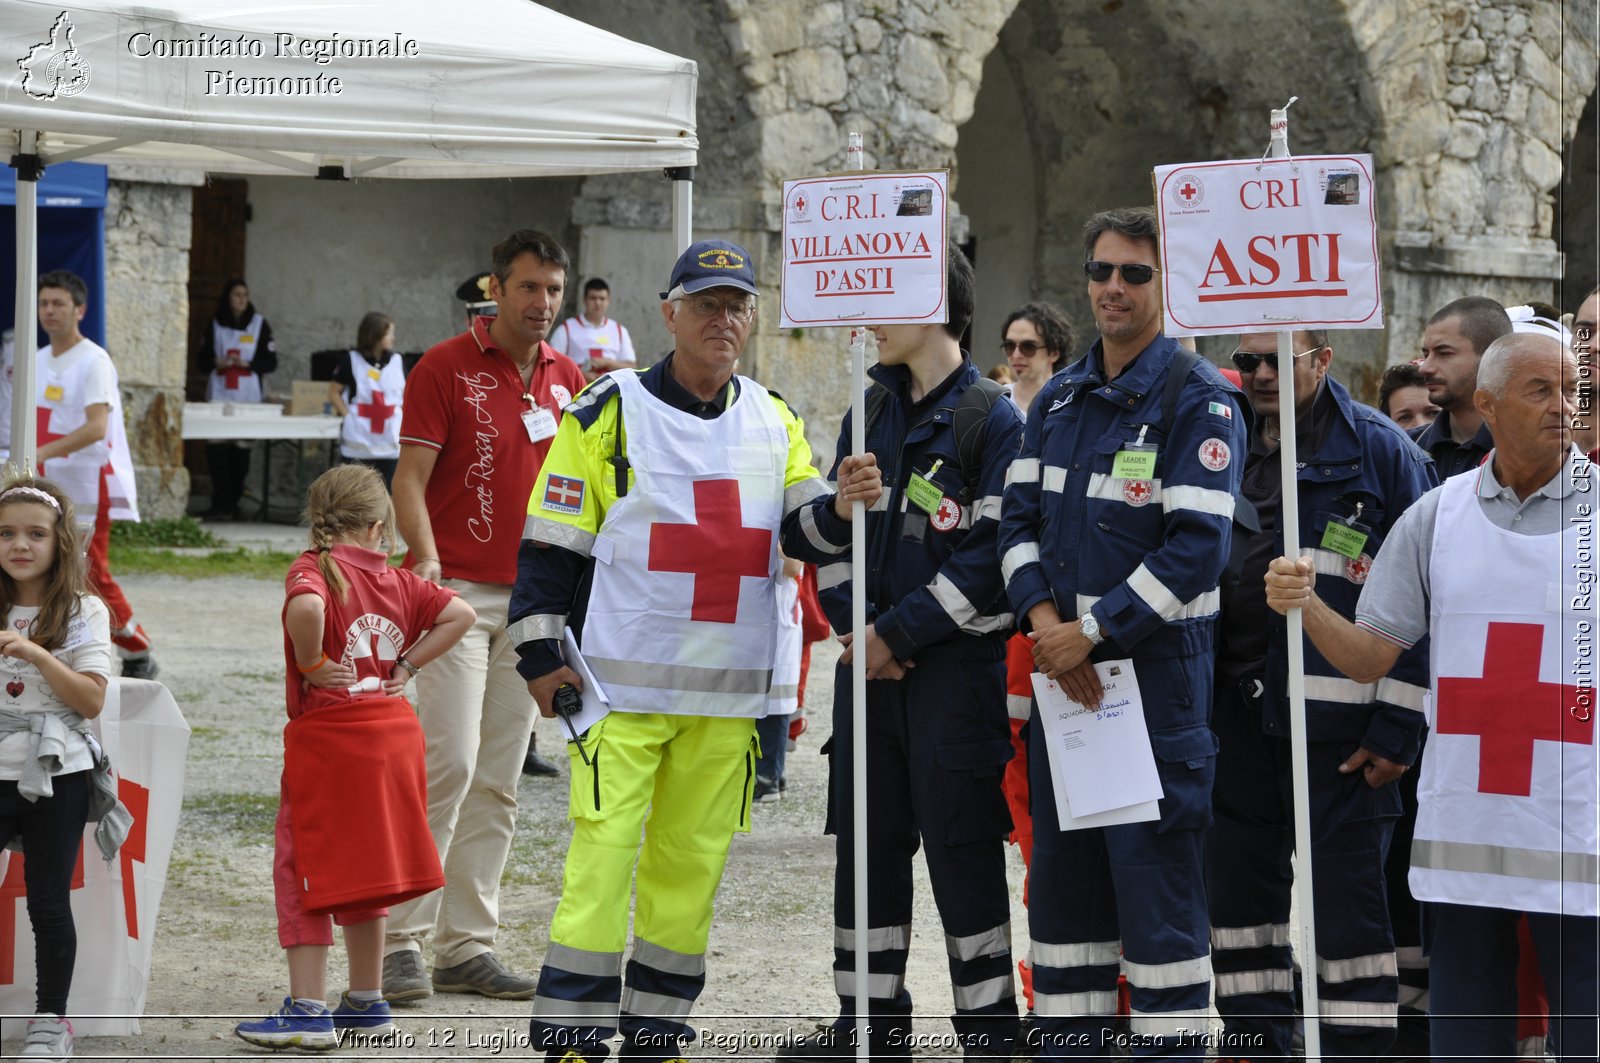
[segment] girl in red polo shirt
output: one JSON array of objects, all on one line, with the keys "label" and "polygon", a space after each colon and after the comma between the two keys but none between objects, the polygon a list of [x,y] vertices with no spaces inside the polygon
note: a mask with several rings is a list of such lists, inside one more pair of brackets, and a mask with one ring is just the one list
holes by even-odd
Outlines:
[{"label": "girl in red polo shirt", "polygon": [[[306,513],[312,545],[290,568],[283,614],[289,723],[285,730],[285,765],[277,826],[274,877],[280,944],[287,950],[291,994],[275,1014],[234,1027],[239,1038],[264,1047],[330,1048],[352,1036],[379,1037],[396,1029],[380,988],[387,905],[437,889],[444,881],[427,822],[423,736],[415,714],[401,693],[408,679],[458,641],[476,619],[472,608],[453,593],[388,564],[388,531],[395,524],[392,506],[379,474],[365,465],[343,465],[324,473],[308,491]],[[334,921],[344,928],[350,987],[332,1012],[327,1005],[325,965]]]}]

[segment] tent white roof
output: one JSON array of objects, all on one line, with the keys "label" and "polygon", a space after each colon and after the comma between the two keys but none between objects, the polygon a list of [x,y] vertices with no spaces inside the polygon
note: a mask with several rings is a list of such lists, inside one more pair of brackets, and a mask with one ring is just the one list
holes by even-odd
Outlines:
[{"label": "tent white roof", "polygon": [[696,64],[563,16],[525,0],[333,0],[328,3],[184,0],[141,6],[110,0],[77,0],[69,6],[37,0],[0,0],[0,60],[14,68],[0,86],[0,125],[15,152],[18,130],[37,130],[44,161],[69,159],[232,173],[315,172],[322,165],[342,165],[350,176],[449,178],[595,173],[694,165]]}]

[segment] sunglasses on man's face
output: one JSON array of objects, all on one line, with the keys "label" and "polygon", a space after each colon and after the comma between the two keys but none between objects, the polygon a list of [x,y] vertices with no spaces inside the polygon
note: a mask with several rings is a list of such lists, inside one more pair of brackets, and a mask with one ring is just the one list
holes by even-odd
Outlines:
[{"label": "sunglasses on man's face", "polygon": [[[1241,374],[1254,373],[1264,361],[1276,373],[1280,362],[1276,353],[1258,353],[1236,350],[1230,358]],[[1306,351],[1292,354],[1296,360],[1315,353],[1323,348],[1319,346]]]},{"label": "sunglasses on man's face", "polygon": [[1010,356],[1014,351],[1020,351],[1024,357],[1031,358],[1038,353],[1047,349],[1045,344],[1031,340],[1017,341],[1004,340],[1001,344],[1001,350],[1006,356]]},{"label": "sunglasses on man's face", "polygon": [[1084,263],[1084,270],[1089,279],[1097,284],[1109,281],[1114,270],[1120,271],[1123,281],[1131,285],[1144,285],[1151,281],[1155,273],[1159,271],[1158,267],[1137,263],[1114,263],[1098,260],[1090,260]]}]

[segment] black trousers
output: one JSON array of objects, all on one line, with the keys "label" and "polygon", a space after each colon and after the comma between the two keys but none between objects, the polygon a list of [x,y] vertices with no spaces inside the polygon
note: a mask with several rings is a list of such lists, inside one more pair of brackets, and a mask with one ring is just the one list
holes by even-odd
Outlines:
[{"label": "black trousers", "polygon": [[64,1015],[75,966],[76,934],[70,903],[71,882],[87,820],[91,773],[84,771],[53,777],[53,794],[31,802],[19,794],[17,780],[0,780],[0,848],[20,836],[23,846],[26,905],[36,944],[36,1012]]}]

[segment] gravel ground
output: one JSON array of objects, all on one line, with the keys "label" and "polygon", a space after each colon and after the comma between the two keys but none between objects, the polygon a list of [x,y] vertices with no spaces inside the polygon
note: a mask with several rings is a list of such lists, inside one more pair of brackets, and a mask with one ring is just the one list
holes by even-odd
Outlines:
[{"label": "gravel ground", "polygon": [[[270,872],[282,728],[281,583],[245,579],[186,580],[149,575],[121,581],[156,640],[162,675],[193,727],[184,806],[154,944],[151,985],[141,1035],[80,1041],[82,1058],[194,1059],[265,1054],[232,1036],[232,1022],[274,1010],[287,992],[287,972],[277,945]],[[699,1056],[769,1057],[761,1047],[728,1045],[734,1039],[809,1031],[816,1019],[832,1017],[832,840],[821,835],[827,773],[817,750],[826,736],[836,645],[816,646],[807,700],[820,712],[790,758],[785,799],[755,806],[753,832],[735,838],[712,929],[707,983],[693,1020],[711,1036],[692,1052]],[[519,789],[519,824],[502,889],[499,953],[515,970],[535,971],[545,950],[569,830],[565,779],[523,779]],[[526,1004],[445,993],[397,1013],[405,1043],[371,1058],[404,1059],[526,1057]],[[943,939],[921,861],[909,983],[920,1008],[917,1033],[937,1043],[949,1036],[950,994]],[[1014,879],[1013,945],[1026,945],[1026,917],[1020,906],[1021,864],[1011,849]],[[539,721],[540,748],[561,751],[563,738],[555,721]],[[337,944],[329,961],[330,993],[344,988],[345,959]]]}]

